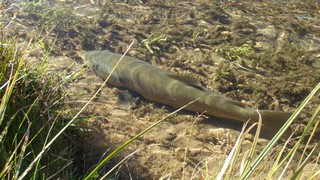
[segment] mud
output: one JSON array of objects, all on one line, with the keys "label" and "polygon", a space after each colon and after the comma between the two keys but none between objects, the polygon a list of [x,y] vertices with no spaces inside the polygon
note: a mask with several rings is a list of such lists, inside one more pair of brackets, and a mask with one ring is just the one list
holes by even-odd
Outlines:
[{"label": "mud", "polygon": [[[314,1],[258,1],[196,1],[112,1],[42,1],[42,3],[27,3],[5,14],[8,23],[15,16],[10,26],[12,33],[17,33],[21,41],[28,41],[35,36],[44,37],[43,42],[52,49],[50,58],[53,70],[63,73],[67,76],[77,74],[76,78],[66,85],[65,90],[68,94],[65,107],[76,113],[95,92],[103,82],[85,64],[81,51],[107,49],[114,52],[123,53],[131,42],[136,41],[128,54],[164,69],[193,77],[203,86],[256,108],[280,111],[294,111],[320,80],[320,23],[319,18],[320,4]],[[111,166],[133,151],[138,150],[125,164],[120,172],[122,178],[127,178],[131,175],[134,179],[167,178],[177,179],[188,178],[199,179],[216,175],[230,151],[243,124],[218,119],[188,112],[181,111],[137,140],[112,161]],[[172,108],[145,100],[134,92],[107,86],[98,95],[81,116],[81,127],[87,130],[83,135],[83,162],[86,162],[86,170],[97,162],[105,152],[109,152],[128,140],[161,118],[174,111]],[[298,127],[297,136],[302,132],[301,126],[306,124],[314,109],[320,102],[318,94],[299,117],[292,128]],[[261,147],[268,141],[261,138]],[[119,94],[125,98],[120,102]],[[251,138],[247,140],[249,146]]]}]

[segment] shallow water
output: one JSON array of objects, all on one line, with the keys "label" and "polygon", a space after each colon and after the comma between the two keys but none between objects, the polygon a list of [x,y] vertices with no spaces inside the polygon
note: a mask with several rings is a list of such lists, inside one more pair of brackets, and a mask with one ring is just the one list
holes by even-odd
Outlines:
[{"label": "shallow water", "polygon": [[[82,65],[86,61],[81,55],[81,51],[107,49],[114,52],[123,53],[133,39],[136,42],[129,52],[129,55],[145,60],[156,66],[167,70],[194,77],[201,85],[256,108],[280,111],[293,111],[320,80],[320,40],[319,3],[312,1],[301,2],[297,1],[249,1],[243,2],[202,0],[202,1],[117,1],[62,1],[46,0],[35,4],[16,1],[4,16],[3,25],[8,25],[7,33],[19,35],[21,41],[29,41],[33,36],[45,37],[44,42],[49,46],[57,38],[51,54],[52,70],[61,72],[71,65],[65,76],[81,71],[80,77],[66,86],[65,91],[70,92],[66,107],[77,111],[92,96],[102,82],[90,69]],[[128,162],[129,172],[145,179],[152,177],[157,179],[161,177],[182,178],[201,177],[207,173],[202,167],[206,162],[212,176],[217,170],[217,162],[222,165],[227,153],[231,150],[242,124],[217,119],[183,111],[169,119],[134,143],[116,159],[118,160],[138,148],[144,148]],[[134,93],[108,86],[104,88],[86,110],[82,117],[96,116],[83,125],[92,131],[87,137],[83,151],[88,157],[90,163],[94,163],[108,147],[115,148],[151,124],[175,109],[148,101]],[[130,94],[138,99],[134,105],[120,105],[118,98],[119,91]],[[315,99],[294,126],[305,124],[313,109],[320,101]],[[263,145],[265,140],[261,139]]]}]

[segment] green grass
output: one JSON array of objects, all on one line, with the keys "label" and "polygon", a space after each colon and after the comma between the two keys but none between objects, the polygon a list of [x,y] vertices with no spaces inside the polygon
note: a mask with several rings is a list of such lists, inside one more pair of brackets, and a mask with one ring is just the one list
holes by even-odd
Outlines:
[{"label": "green grass", "polygon": [[[72,162],[72,155],[70,138],[65,134],[52,144],[50,149],[44,150],[46,144],[64,125],[64,120],[61,115],[59,109],[62,105],[63,94],[58,87],[59,82],[57,78],[49,73],[47,69],[46,57],[50,51],[49,50],[40,63],[31,68],[27,61],[30,52],[37,46],[37,42],[33,43],[26,43],[18,46],[14,37],[9,37],[2,36],[0,43],[0,80],[1,84],[0,95],[1,99],[0,108],[0,179],[22,179],[22,173],[26,179],[65,177],[72,177],[75,169],[71,166]],[[44,152],[40,159],[37,160],[34,166],[30,168],[30,163],[42,152]]]},{"label": "green grass", "polygon": [[154,53],[153,49],[155,49],[159,50],[159,48],[155,46],[152,45],[162,41],[166,41],[167,39],[165,35],[158,35],[152,34],[148,36],[146,40],[145,38],[142,42],[147,49],[151,54],[155,54]]},{"label": "green grass", "polygon": [[[253,157],[253,153],[252,152],[256,151],[256,138],[253,144],[249,156],[244,160],[245,164],[244,168],[239,174],[240,179],[247,179],[251,177],[255,172],[259,170],[258,166],[264,163],[263,161],[265,160],[267,155],[271,152],[273,147],[278,143],[281,137],[300,113],[310,100],[315,97],[320,88],[320,82],[292,115],[284,125],[260,153],[257,157]],[[293,147],[286,155],[282,153],[285,151],[280,151],[273,162],[273,166],[268,170],[268,179],[277,178],[281,178],[286,173],[287,169],[287,164],[289,166],[298,150],[299,145],[304,141],[308,132],[312,132],[310,137],[305,145],[306,148],[314,136],[314,131],[318,128],[319,120],[320,105],[318,105],[304,130],[303,134],[300,137],[295,143]],[[297,157],[301,160],[297,165],[296,170],[289,175],[291,179],[296,179],[302,175],[304,168],[306,164],[311,162],[310,158],[313,157],[319,158],[319,155],[315,156],[311,154],[320,146],[316,145],[311,152],[307,152],[305,147],[302,154]],[[231,176],[232,169],[227,173],[222,172],[218,179],[222,179],[223,175],[226,175],[227,177]],[[282,150],[290,147],[286,147],[292,139],[290,138],[283,144]],[[241,143],[238,143],[234,146],[238,153],[241,148]],[[319,170],[310,175],[310,178],[315,175],[320,173]],[[237,156],[231,153],[230,157],[237,159]],[[260,131],[261,121],[258,127],[257,133]],[[243,139],[244,135],[240,135],[239,139]],[[229,169],[233,167],[231,165]],[[255,137],[258,138],[257,134]],[[308,156],[304,155],[308,154]]]}]

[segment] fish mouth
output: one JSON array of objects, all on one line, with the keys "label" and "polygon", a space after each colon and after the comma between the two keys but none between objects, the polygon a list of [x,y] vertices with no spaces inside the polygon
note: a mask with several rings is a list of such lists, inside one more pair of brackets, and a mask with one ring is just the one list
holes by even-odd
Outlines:
[{"label": "fish mouth", "polygon": [[79,51],[77,52],[80,57],[84,59],[86,59],[86,58],[88,51]]},{"label": "fish mouth", "polygon": [[95,70],[94,67],[95,64],[98,64],[92,59],[94,58],[90,58],[90,55],[96,52],[97,51],[91,50],[89,51],[79,51],[78,54],[83,60],[84,58],[84,64],[85,64],[91,68],[93,70]]}]

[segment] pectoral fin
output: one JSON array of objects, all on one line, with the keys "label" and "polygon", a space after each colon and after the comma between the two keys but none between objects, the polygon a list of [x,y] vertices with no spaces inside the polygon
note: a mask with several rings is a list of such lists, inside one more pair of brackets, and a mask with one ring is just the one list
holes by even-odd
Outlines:
[{"label": "pectoral fin", "polygon": [[138,100],[138,97],[135,97],[135,95],[136,93],[131,91],[125,90],[119,90],[117,94],[118,98],[118,104],[122,107],[126,109],[131,109],[129,108],[135,107]]}]

